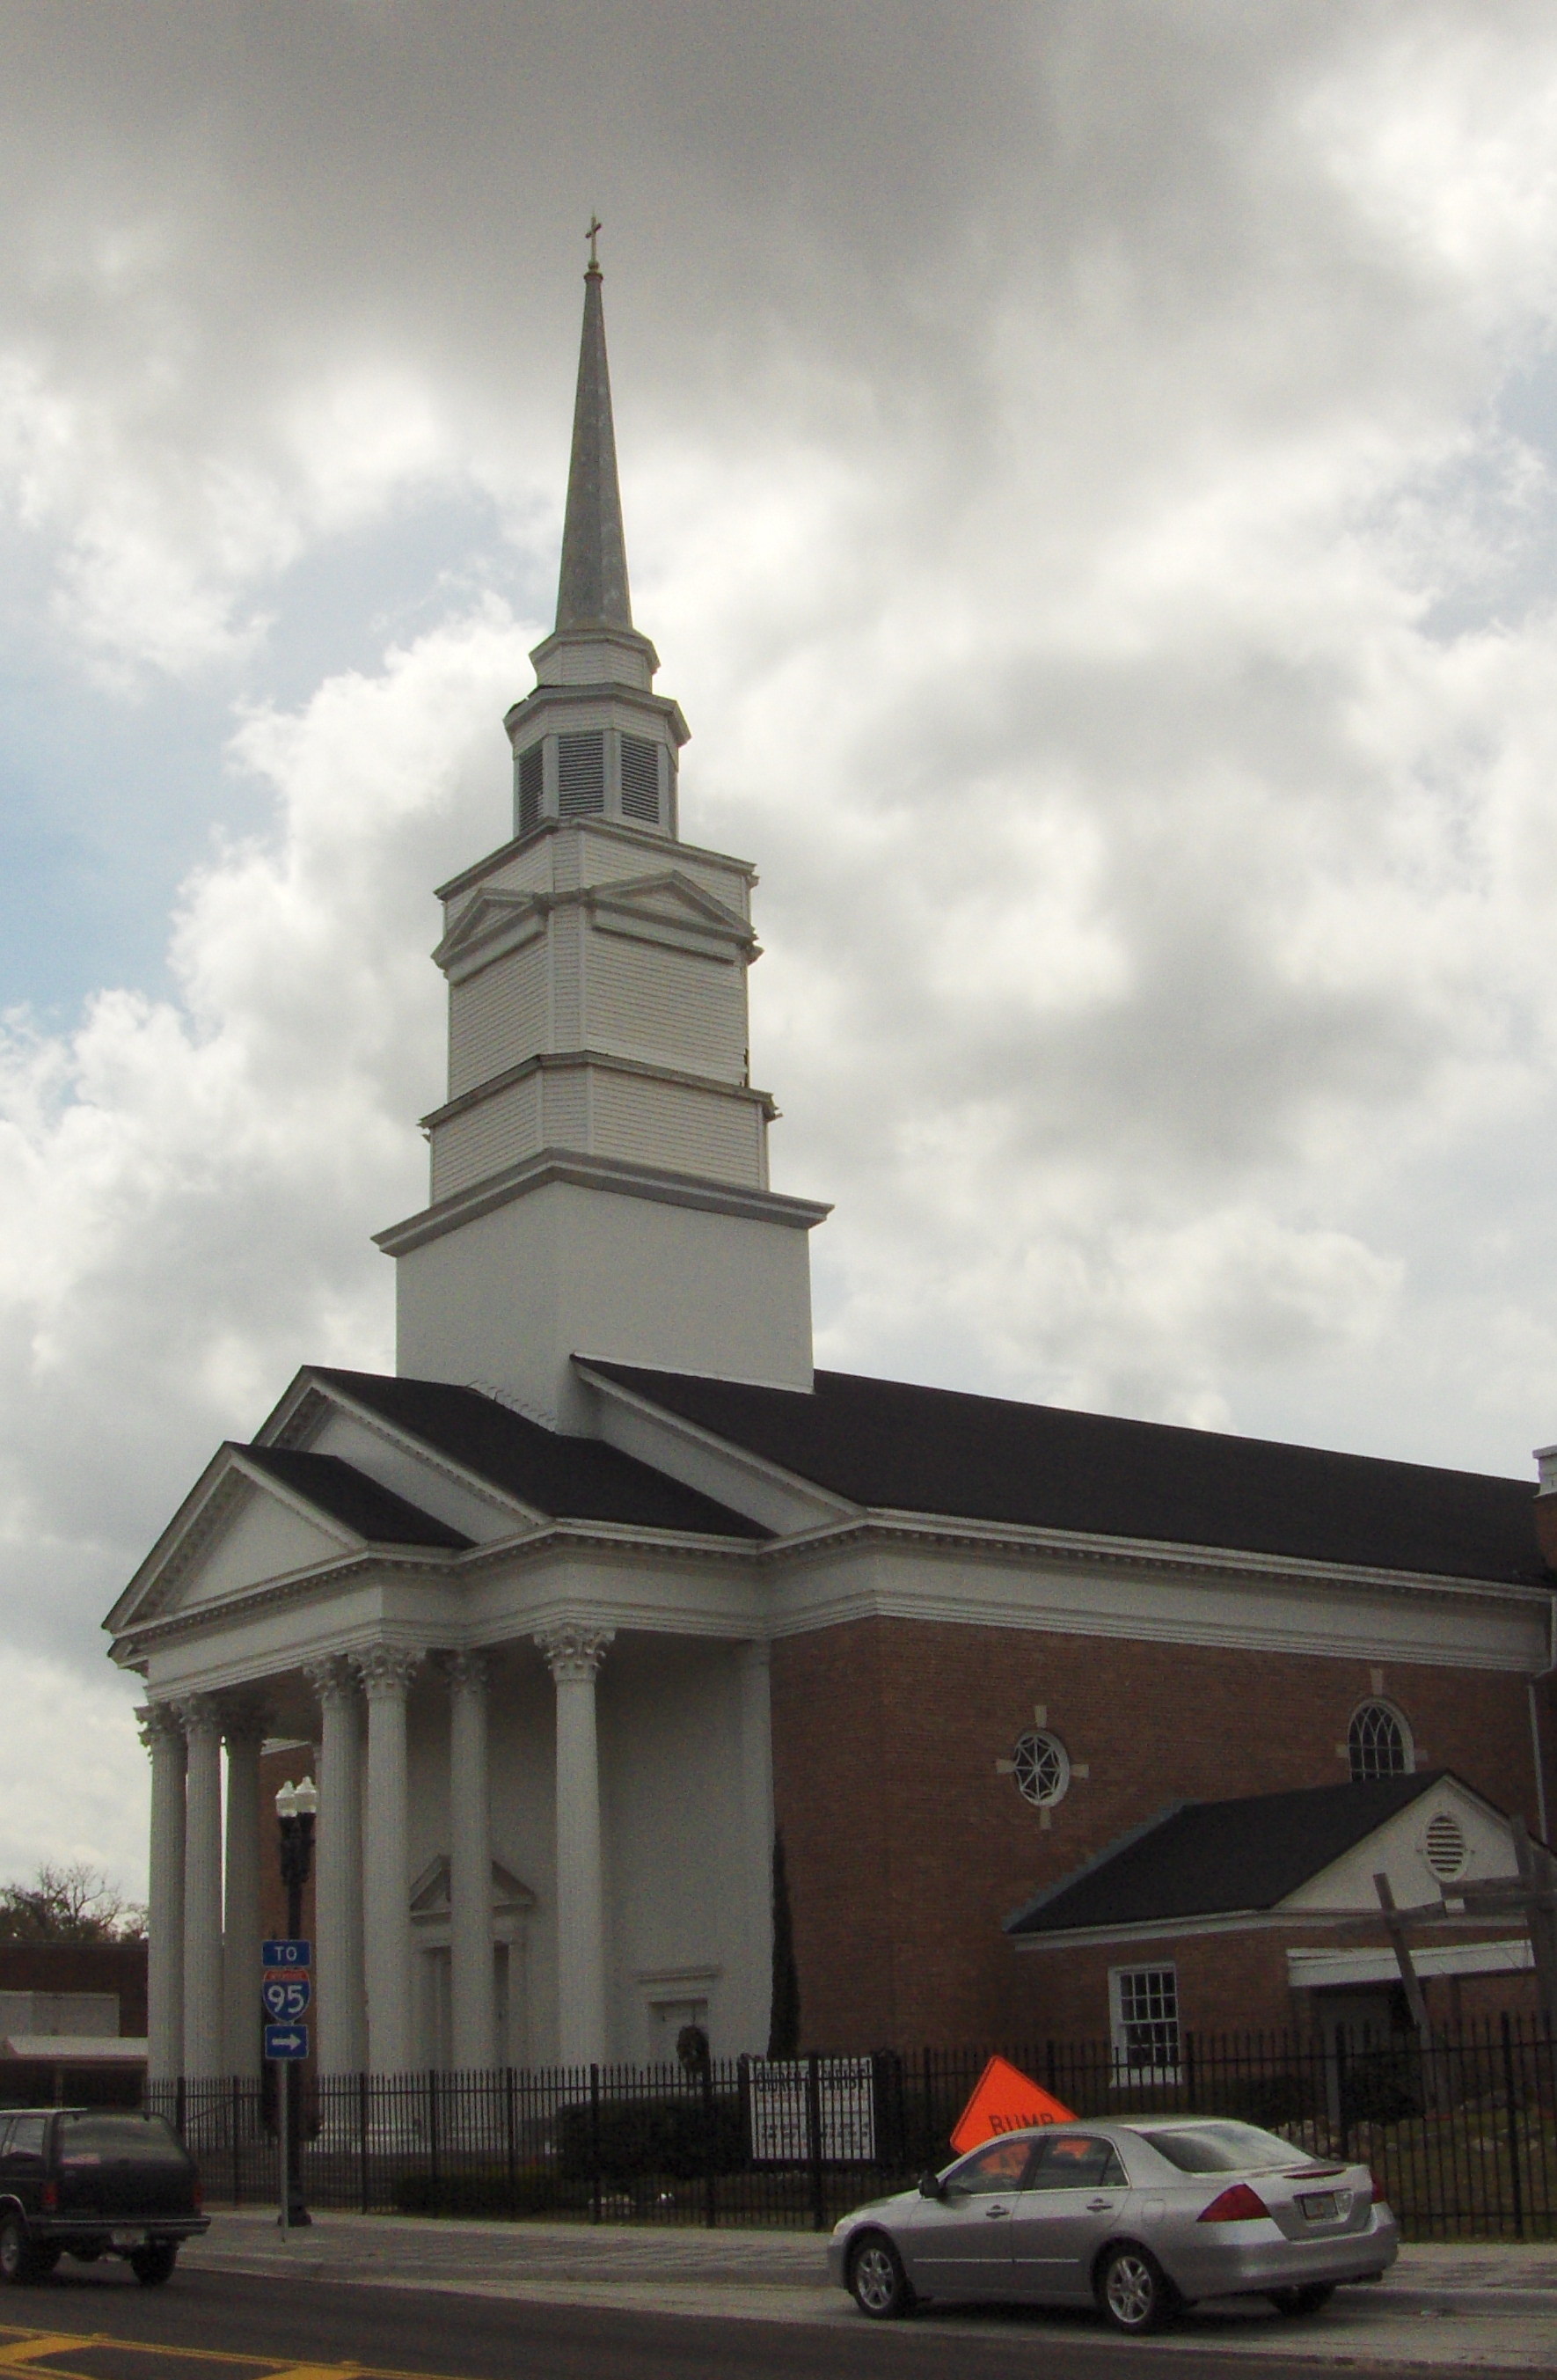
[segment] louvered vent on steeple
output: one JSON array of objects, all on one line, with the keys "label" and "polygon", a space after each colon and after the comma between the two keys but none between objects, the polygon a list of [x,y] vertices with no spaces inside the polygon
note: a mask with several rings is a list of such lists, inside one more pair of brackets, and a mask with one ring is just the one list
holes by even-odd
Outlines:
[{"label": "louvered vent on steeple", "polygon": [[517,763],[517,808],[516,830],[519,835],[525,835],[538,824],[541,814],[543,785],[543,746],[537,741],[520,755]]},{"label": "louvered vent on steeple", "polygon": [[624,735],[622,740],[622,810],[624,818],[657,825],[660,819],[659,783],[659,746],[648,739]]},{"label": "louvered vent on steeple", "polygon": [[560,735],[558,741],[560,815],[564,818],[604,812],[605,805],[604,732],[597,731]]}]

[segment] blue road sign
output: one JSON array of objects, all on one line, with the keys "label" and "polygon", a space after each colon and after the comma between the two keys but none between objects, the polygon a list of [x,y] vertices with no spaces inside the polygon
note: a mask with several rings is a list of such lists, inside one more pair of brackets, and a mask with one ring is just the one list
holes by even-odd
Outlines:
[{"label": "blue road sign", "polygon": [[306,1973],[267,1975],[262,1986],[261,1996],[263,2006],[272,2020],[295,2022],[306,2013],[311,1999],[311,1982]]},{"label": "blue road sign", "polygon": [[264,2028],[264,2054],[267,2060],[281,2061],[301,2059],[307,2057],[308,2048],[308,2030],[306,2025],[284,2023],[271,2023]]},{"label": "blue road sign", "polygon": [[305,1939],[276,1938],[264,1940],[261,1945],[262,1965],[267,1969],[308,1969],[311,1965],[311,1943]]}]

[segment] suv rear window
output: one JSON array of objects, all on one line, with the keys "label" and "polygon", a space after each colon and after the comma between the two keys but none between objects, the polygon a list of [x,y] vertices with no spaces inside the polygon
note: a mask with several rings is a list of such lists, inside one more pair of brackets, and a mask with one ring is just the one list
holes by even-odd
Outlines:
[{"label": "suv rear window", "polygon": [[1255,2127],[1232,2120],[1201,2126],[1145,2132],[1141,2136],[1163,2156],[1183,2172],[1195,2174],[1255,2170],[1290,2164],[1307,2154],[1290,2143]]},{"label": "suv rear window", "polygon": [[58,2154],[62,2164],[91,2159],[161,2164],[187,2162],[187,2153],[163,2118],[130,2112],[103,2111],[65,2116],[59,2119]]}]

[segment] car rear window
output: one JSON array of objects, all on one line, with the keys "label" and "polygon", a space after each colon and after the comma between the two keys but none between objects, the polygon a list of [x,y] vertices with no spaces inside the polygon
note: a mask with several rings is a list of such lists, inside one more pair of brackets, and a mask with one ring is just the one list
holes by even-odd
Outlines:
[{"label": "car rear window", "polygon": [[1289,2143],[1259,2128],[1235,2121],[1223,2121],[1199,2126],[1142,2132],[1142,2138],[1182,2172],[1196,2174],[1254,2170],[1287,2164],[1306,2154]]},{"label": "car rear window", "polygon": [[160,2164],[187,2163],[187,2154],[164,2119],[125,2111],[66,2115],[59,2119],[58,2153],[61,2163],[105,2159]]}]

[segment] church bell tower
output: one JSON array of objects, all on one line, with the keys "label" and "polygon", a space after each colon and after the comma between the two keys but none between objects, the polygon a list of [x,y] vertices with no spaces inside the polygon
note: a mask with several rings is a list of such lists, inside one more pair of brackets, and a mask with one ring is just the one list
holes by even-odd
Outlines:
[{"label": "church bell tower", "polygon": [[480,1387],[566,1430],[588,1427],[587,1408],[569,1359],[574,1354],[808,1390],[813,1380],[807,1232],[829,1209],[769,1190],[766,1137],[775,1104],[749,1082],[746,971],[759,953],[750,920],[751,865],[680,841],[677,763],[689,732],[677,702],[653,690],[658,655],[632,620],[604,327],[602,277],[591,240],[555,628],[531,653],[537,683],[505,718],[513,753],[513,837],[441,889],[445,930],[434,955],[450,985],[448,1098],[422,1122],[431,1143],[431,1196],[425,1210],[376,1236],[397,1264],[397,1370]]}]

